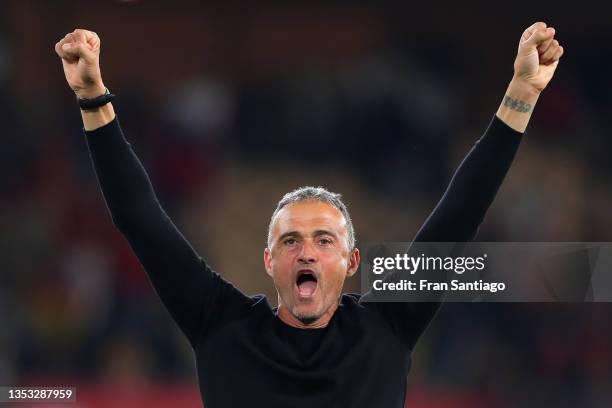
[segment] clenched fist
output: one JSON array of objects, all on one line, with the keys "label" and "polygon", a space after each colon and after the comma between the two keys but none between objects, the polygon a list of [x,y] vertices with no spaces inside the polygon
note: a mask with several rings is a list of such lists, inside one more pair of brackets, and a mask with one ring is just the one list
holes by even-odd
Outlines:
[{"label": "clenched fist", "polygon": [[563,55],[564,49],[555,38],[555,29],[547,26],[544,22],[537,22],[525,30],[520,39],[517,56],[514,63],[514,72],[515,78],[532,86],[535,91],[540,92],[544,89],[552,78],[561,57]]},{"label": "clenched fist", "polygon": [[100,39],[95,32],[80,29],[76,29],[55,44],[55,51],[61,59],[66,79],[70,87],[79,98],[94,98],[105,93],[105,88],[102,80],[99,63],[100,45]]}]

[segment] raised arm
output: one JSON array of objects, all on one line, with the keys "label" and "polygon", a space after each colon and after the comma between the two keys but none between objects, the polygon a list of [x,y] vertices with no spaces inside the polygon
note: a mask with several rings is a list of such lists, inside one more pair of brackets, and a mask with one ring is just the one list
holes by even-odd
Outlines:
[{"label": "raised arm", "polygon": [[[110,102],[99,108],[81,111],[88,147],[101,188],[114,224],[126,238],[145,269],[164,304],[193,346],[213,316],[213,305],[220,306],[221,300],[240,293],[213,272],[198,255],[172,222],[160,205],[147,175],[131,146],[124,137]],[[103,84],[99,65],[100,39],[94,32],[83,30],[74,30],[55,45],[55,50],[61,58],[67,82],[78,98],[92,99],[104,94],[106,89]]]},{"label": "raised arm", "polygon": [[[514,65],[514,74],[495,116],[482,137],[478,140],[459,166],[443,196],[415,237],[414,242],[465,242],[473,239],[507,172],[511,165],[538,98],[552,77],[564,50],[554,38],[555,30],[544,23],[538,22],[529,27],[521,37]],[[439,308],[439,303],[434,302],[420,303],[384,304],[379,302],[378,307],[412,348]]]},{"label": "raised arm", "polygon": [[512,162],[540,94],[552,78],[563,52],[562,48],[554,37],[555,29],[542,22],[537,22],[522,33],[514,66],[514,74],[495,116],[484,135],[478,140],[458,168],[442,198],[416,236],[414,241],[427,242],[461,242],[473,239]]}]

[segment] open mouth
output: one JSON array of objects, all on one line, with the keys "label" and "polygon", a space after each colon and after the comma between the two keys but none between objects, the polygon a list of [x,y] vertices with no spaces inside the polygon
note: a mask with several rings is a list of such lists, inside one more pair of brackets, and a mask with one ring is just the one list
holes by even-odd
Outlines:
[{"label": "open mouth", "polygon": [[316,290],[317,286],[317,280],[315,275],[313,271],[309,270],[298,270],[298,275],[296,283],[299,296],[305,298],[309,298],[313,296]]}]

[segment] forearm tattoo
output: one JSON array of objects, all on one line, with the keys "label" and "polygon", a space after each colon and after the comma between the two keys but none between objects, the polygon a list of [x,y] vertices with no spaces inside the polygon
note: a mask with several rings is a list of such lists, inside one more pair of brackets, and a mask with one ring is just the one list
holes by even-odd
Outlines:
[{"label": "forearm tattoo", "polygon": [[513,110],[524,113],[529,112],[531,111],[532,107],[532,105],[524,102],[520,100],[514,99],[507,95],[504,98],[503,105]]}]

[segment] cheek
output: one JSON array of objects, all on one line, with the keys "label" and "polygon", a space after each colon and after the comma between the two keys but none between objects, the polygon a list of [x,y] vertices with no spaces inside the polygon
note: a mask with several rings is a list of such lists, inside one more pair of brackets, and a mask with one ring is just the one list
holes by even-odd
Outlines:
[{"label": "cheek", "polygon": [[292,261],[291,257],[281,254],[279,254],[272,259],[271,265],[275,281],[281,283],[285,282],[290,279],[292,267]]},{"label": "cheek", "polygon": [[348,260],[344,257],[339,254],[335,253],[336,254],[330,254],[330,256],[324,258],[324,266],[327,273],[329,290],[335,290],[342,285],[346,276],[346,272],[348,268]]},{"label": "cheek", "polygon": [[346,256],[342,252],[334,251],[330,251],[328,252],[322,251],[320,259],[329,269],[333,269],[334,272],[341,271],[345,272],[348,268],[348,260]]}]

